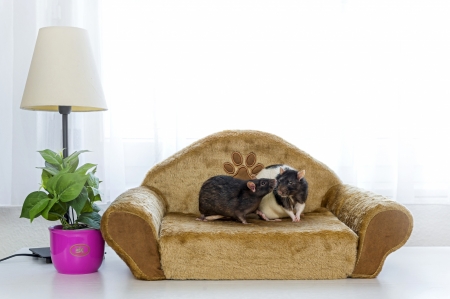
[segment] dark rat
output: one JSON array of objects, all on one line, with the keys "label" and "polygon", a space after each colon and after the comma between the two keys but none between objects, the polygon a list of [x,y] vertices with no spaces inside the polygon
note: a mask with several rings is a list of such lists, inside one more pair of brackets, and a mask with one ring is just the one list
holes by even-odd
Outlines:
[{"label": "dark rat", "polygon": [[222,175],[212,177],[204,182],[199,193],[199,209],[201,213],[201,217],[197,219],[202,221],[213,220],[225,217],[231,217],[242,222],[242,223],[247,224],[245,216],[256,211],[263,197],[271,192],[276,186],[276,179],[264,179],[242,180],[234,178],[230,176]]},{"label": "dark rat", "polygon": [[259,173],[258,172],[257,178],[276,178],[277,182],[277,187],[269,194],[264,197],[259,207],[257,214],[263,219],[267,221],[279,221],[279,218],[290,216],[293,222],[298,222],[304,209],[308,194],[308,184],[305,178],[305,170],[298,171],[287,165],[279,164],[268,166]]}]

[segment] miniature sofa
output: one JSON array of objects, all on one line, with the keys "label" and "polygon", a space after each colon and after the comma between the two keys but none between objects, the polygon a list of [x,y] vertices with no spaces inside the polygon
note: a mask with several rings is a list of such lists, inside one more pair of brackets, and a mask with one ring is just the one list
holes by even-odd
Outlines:
[{"label": "miniature sofa", "polygon": [[[155,166],[149,171],[139,187],[126,191],[111,204],[102,217],[101,230],[104,238],[128,266],[135,277],[142,280],[185,279],[217,280],[252,279],[317,279],[374,278],[379,274],[387,255],[404,245],[411,234],[413,222],[410,212],[402,205],[385,197],[342,183],[335,173],[326,166],[293,145],[274,135],[257,131],[224,131],[209,136],[196,142]],[[247,217],[249,224],[245,225],[235,220],[195,221],[199,215],[198,198],[200,188],[203,182],[212,176],[225,174],[248,180],[266,166],[280,163],[306,170],[306,178],[309,184],[309,194],[301,221],[296,223],[287,218],[280,222],[267,222],[255,217]]]}]

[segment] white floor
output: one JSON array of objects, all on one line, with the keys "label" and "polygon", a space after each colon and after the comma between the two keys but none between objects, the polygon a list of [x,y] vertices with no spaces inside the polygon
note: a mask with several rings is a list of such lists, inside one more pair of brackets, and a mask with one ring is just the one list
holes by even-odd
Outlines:
[{"label": "white floor", "polygon": [[397,298],[404,299],[417,298],[436,299],[450,299],[450,247],[404,247],[389,256],[378,278],[374,279],[349,279],[325,281],[158,281],[150,282],[135,280],[127,267],[109,247],[105,260],[98,273],[83,275],[68,275],[58,274],[52,265],[31,257],[16,257],[0,263],[0,299],[28,298],[97,298],[209,298],[243,298],[247,299],[276,298],[320,298],[347,299],[352,298],[369,299],[373,298],[380,299]]}]

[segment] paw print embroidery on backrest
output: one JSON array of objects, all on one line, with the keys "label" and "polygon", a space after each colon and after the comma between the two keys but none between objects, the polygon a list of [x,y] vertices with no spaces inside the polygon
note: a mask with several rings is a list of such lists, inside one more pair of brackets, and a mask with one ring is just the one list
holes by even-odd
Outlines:
[{"label": "paw print embroidery on backrest", "polygon": [[231,156],[232,163],[226,161],[223,165],[225,172],[231,175],[236,178],[244,180],[248,180],[255,179],[257,174],[264,168],[264,165],[260,163],[256,163],[257,159],[256,158],[256,154],[252,152],[248,154],[244,162],[244,159],[241,153],[237,151],[234,151]]}]

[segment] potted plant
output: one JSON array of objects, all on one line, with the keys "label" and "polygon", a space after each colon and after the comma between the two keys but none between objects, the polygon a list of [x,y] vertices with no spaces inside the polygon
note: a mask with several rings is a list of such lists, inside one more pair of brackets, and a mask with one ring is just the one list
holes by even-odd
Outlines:
[{"label": "potted plant", "polygon": [[49,226],[50,236],[50,249],[53,264],[58,272],[66,274],[83,274],[96,272],[102,263],[104,254],[104,242],[100,230],[100,224],[101,216],[96,202],[101,201],[101,195],[99,189],[100,180],[95,175],[97,164],[87,163],[79,167],[79,155],[87,150],[76,151],[67,157],[63,158],[62,152],[57,153],[47,149],[39,152],[45,161],[45,167],[37,167],[42,169],[40,190],[32,192],[27,196],[23,204],[20,218],[30,218],[30,222],[40,216],[50,221],[60,221],[62,225]]}]

